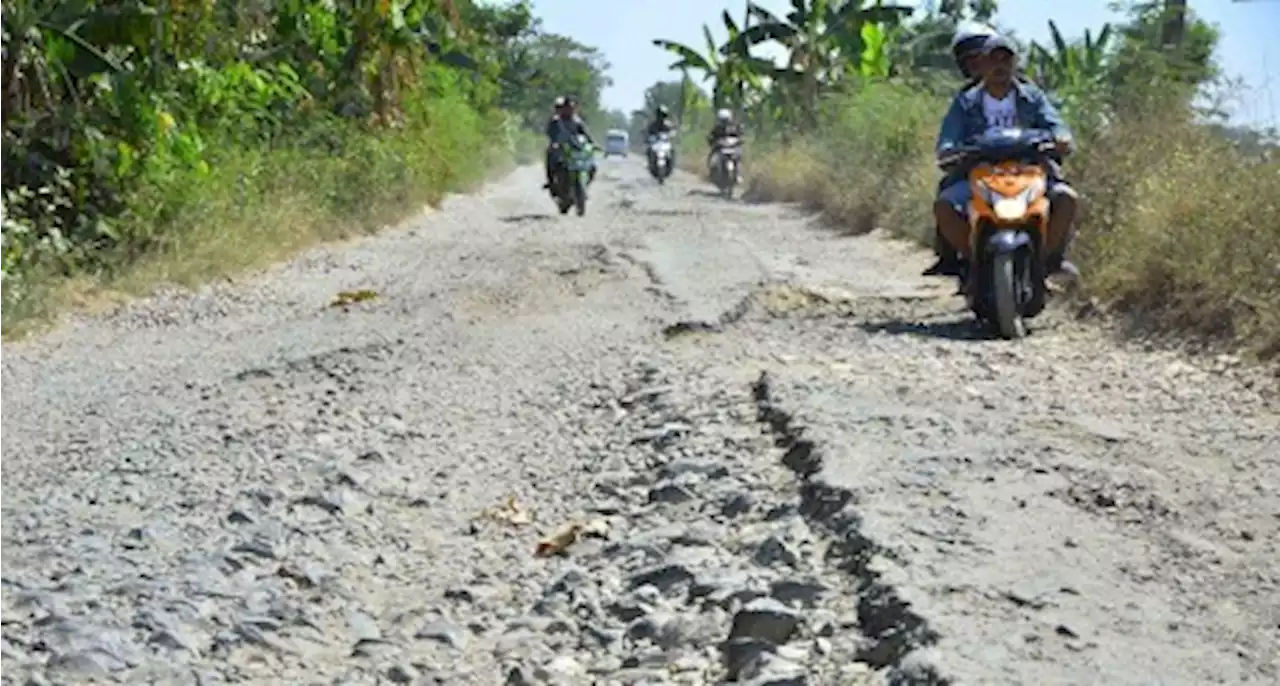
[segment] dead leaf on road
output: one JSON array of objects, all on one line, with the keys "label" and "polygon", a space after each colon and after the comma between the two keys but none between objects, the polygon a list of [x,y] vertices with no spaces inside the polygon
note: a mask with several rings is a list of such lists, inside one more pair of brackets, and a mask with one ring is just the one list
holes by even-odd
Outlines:
[{"label": "dead leaf on road", "polygon": [[590,537],[607,538],[609,533],[609,524],[601,518],[587,522],[572,522],[559,529],[555,533],[539,542],[535,550],[535,556],[540,557],[565,554],[570,547],[582,538]]},{"label": "dead leaf on road", "polygon": [[362,289],[351,291],[342,291],[338,293],[330,304],[330,307],[339,307],[375,299],[378,295],[377,291],[370,289]]},{"label": "dead leaf on road", "polygon": [[516,526],[525,525],[531,523],[532,517],[517,500],[515,495],[510,495],[502,506],[489,508],[483,511],[482,516],[490,520],[505,522]]}]

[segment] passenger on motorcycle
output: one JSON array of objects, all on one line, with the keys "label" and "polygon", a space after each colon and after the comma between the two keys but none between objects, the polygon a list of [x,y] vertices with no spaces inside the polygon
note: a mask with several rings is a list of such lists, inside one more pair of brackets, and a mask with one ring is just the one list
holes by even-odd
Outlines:
[{"label": "passenger on motorcycle", "polygon": [[[1036,85],[1016,79],[1016,50],[1011,42],[999,36],[990,36],[985,41],[977,66],[981,73],[981,82],[963,91],[955,97],[941,125],[936,151],[940,158],[990,128],[1015,127],[1042,129],[1052,132],[1062,157],[1071,152],[1072,134],[1054,106]],[[968,249],[967,205],[970,199],[971,189],[963,170],[952,170],[944,179],[934,206],[935,219],[946,248],[941,260],[954,259],[953,264],[945,264],[936,272],[962,276]],[[1073,238],[1078,194],[1061,179],[1059,166],[1053,163],[1048,170],[1049,186],[1047,193],[1050,203],[1049,242],[1055,249],[1046,262],[1050,273],[1063,273],[1078,278],[1078,271],[1064,256]]]},{"label": "passenger on motorcycle", "polygon": [[[582,119],[576,113],[577,101],[571,96],[562,96],[555,100],[555,113],[548,123],[545,132],[549,142],[545,156],[545,167],[546,181],[542,189],[551,189],[554,167],[564,161],[559,147],[581,133],[594,145],[594,141]],[[595,170],[593,167],[589,175],[592,181],[595,176]]]},{"label": "passenger on motorcycle", "polygon": [[[978,85],[981,80],[980,69],[984,46],[988,38],[996,35],[996,31],[986,24],[967,22],[958,29],[951,43],[950,49],[956,66],[967,83],[956,93],[958,95]],[[926,276],[948,275],[957,277],[960,273],[959,258],[942,237],[941,232],[935,228],[934,250],[939,259],[922,273]],[[939,181],[939,192],[947,180],[945,177]]]},{"label": "passenger on motorcycle", "polygon": [[[655,110],[654,117],[648,125],[646,129],[646,136],[647,142],[652,141],[653,137],[663,134],[672,134],[675,130],[676,126],[674,121],[670,117],[669,109],[664,105],[659,105]],[[671,165],[675,165],[675,152],[673,145],[670,155]]]},{"label": "passenger on motorcycle", "polygon": [[[734,122],[732,112],[728,109],[719,109],[716,114],[716,122],[707,139],[710,148],[708,152],[707,163],[710,167],[711,157],[715,152],[717,142],[726,137],[742,137],[742,133],[738,124]],[[742,159],[740,154],[738,168],[739,178],[741,174]]]}]

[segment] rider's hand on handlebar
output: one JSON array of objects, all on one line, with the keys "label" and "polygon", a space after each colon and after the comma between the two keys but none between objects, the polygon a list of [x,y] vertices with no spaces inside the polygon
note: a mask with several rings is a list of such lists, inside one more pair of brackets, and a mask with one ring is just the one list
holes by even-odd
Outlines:
[{"label": "rider's hand on handlebar", "polygon": [[963,152],[955,149],[950,149],[938,153],[936,157],[937,165],[941,168],[949,167],[959,162],[964,156]]}]

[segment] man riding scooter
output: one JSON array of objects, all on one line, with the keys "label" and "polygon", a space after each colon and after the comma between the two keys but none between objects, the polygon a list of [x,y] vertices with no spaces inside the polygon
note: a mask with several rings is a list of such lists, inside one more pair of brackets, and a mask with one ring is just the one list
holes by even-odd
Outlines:
[{"label": "man riding scooter", "polygon": [[[710,166],[711,160],[716,151],[717,144],[724,138],[733,137],[742,138],[741,127],[733,119],[732,112],[727,109],[719,109],[716,114],[716,123],[707,138],[709,148],[706,165]],[[737,182],[741,182],[741,160],[739,157],[738,176]]]},{"label": "man riding scooter", "polygon": [[[561,146],[578,135],[584,135],[593,145],[595,144],[584,122],[576,113],[576,100],[571,96],[562,96],[555,100],[555,115],[549,120],[545,132],[549,142],[545,156],[545,168],[546,180],[542,189],[551,189],[555,170],[558,165],[563,164],[563,153]],[[590,181],[594,180],[596,171],[594,167],[590,170]]]},{"label": "man riding scooter", "polygon": [[[981,67],[984,56],[983,49],[988,39],[998,34],[994,29],[986,24],[967,22],[956,33],[951,43],[951,50],[956,66],[966,81],[964,85],[956,94],[961,94],[980,84],[981,80]],[[949,247],[935,227],[934,250],[938,257],[937,261],[922,273],[926,276],[959,276],[963,267],[954,251]],[[1018,80],[1026,85],[1032,82],[1021,74],[1017,75]],[[939,192],[947,180],[945,177],[939,181]]]},{"label": "man riding scooter", "polygon": [[[671,119],[669,109],[664,105],[658,105],[655,111],[654,117],[646,128],[646,140],[647,146],[651,146],[656,137],[664,134],[670,136],[676,129],[675,122]],[[671,150],[669,163],[674,167],[675,163],[675,150],[673,145]],[[652,168],[653,162],[652,150],[647,150],[648,161]]]},{"label": "man riding scooter", "polygon": [[[1058,154],[1064,156],[1071,152],[1072,138],[1070,131],[1053,105],[1039,88],[1016,77],[1016,50],[1011,42],[999,36],[991,36],[985,40],[978,65],[982,80],[956,96],[942,123],[936,150],[941,159],[988,129],[1015,127],[1048,130],[1054,137]],[[971,189],[963,170],[956,169],[949,172],[943,182],[934,205],[936,224],[944,245],[944,261],[949,254],[954,260],[954,274],[963,280],[966,276],[969,228],[967,215]],[[1064,256],[1074,237],[1074,224],[1077,208],[1077,194],[1061,177],[1057,164],[1048,169],[1049,185],[1046,194],[1050,202],[1049,243],[1054,248],[1047,261],[1048,272],[1078,279],[1079,272]]]}]

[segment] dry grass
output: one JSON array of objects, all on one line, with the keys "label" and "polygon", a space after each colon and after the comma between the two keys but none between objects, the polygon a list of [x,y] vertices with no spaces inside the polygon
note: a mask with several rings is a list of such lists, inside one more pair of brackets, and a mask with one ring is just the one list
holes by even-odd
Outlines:
[{"label": "dry grass", "polygon": [[[353,132],[342,142],[342,154],[330,155],[303,149],[227,151],[209,178],[178,180],[168,187],[147,189],[134,202],[137,207],[154,209],[136,212],[135,234],[148,237],[146,250],[107,255],[95,272],[33,274],[26,282],[27,291],[21,299],[5,298],[4,335],[7,340],[42,330],[66,312],[99,310],[116,306],[129,297],[146,294],[161,284],[191,287],[269,265],[316,244],[368,234],[438,204],[446,192],[466,189],[498,166],[511,163],[511,152],[496,145],[492,125],[458,102],[444,102],[437,107],[449,108],[395,133],[378,135]],[[525,157],[525,141],[518,140],[516,154]],[[430,121],[449,122],[435,127]]]},{"label": "dry grass", "polygon": [[[1084,143],[1065,171],[1086,199],[1075,256],[1086,276],[1086,296],[1095,297],[1138,330],[1233,344],[1268,358],[1280,355],[1280,162],[1251,159],[1177,109],[1153,107],[1126,117]],[[932,239],[930,207],[938,176],[932,165],[932,147],[945,100],[904,87],[881,84],[836,104],[835,113],[818,132],[785,148],[755,152],[750,193],[761,199],[798,202],[822,211],[826,217],[852,235],[883,225],[921,242]]]}]

